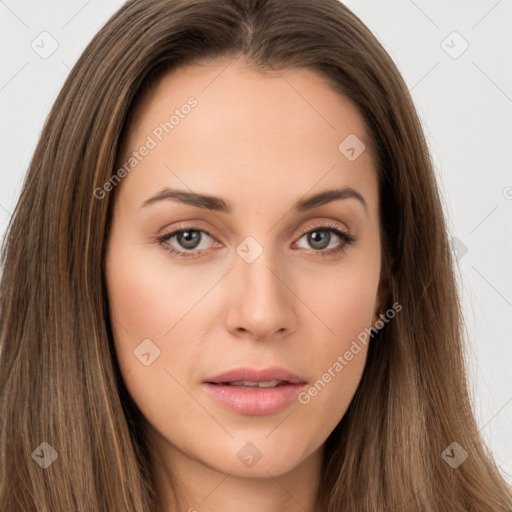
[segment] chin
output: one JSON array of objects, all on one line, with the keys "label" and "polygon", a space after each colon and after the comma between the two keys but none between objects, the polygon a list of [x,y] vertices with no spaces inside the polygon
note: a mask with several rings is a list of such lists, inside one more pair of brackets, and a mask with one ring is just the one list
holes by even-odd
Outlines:
[{"label": "chin", "polygon": [[[218,447],[207,460],[201,462],[223,473],[241,477],[262,478],[277,477],[292,471],[305,462],[315,453],[306,452],[305,447],[309,443],[305,440],[294,440],[290,439],[288,444],[284,444],[282,440],[267,438],[268,434],[266,431],[259,439],[253,438],[252,442],[245,439],[231,439],[228,447],[217,445]],[[232,453],[232,456],[227,456],[227,453]]]}]

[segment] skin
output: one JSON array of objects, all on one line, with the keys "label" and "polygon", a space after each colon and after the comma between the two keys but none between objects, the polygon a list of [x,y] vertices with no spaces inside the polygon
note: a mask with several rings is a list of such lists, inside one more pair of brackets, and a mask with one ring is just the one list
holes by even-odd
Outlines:
[{"label": "skin", "polygon": [[[217,60],[168,73],[137,105],[120,161],[124,162],[171,113],[193,95],[199,103],[117,186],[105,268],[115,348],[126,387],[147,421],[147,433],[155,444],[155,471],[164,510],[177,510],[173,495],[157,460],[161,460],[175,477],[181,510],[220,511],[313,511],[324,441],[342,418],[358,386],[366,360],[366,345],[307,405],[296,402],[277,413],[259,416],[243,415],[223,408],[202,390],[202,379],[239,366],[266,367],[279,365],[303,377],[311,387],[349,348],[354,339],[377,320],[379,308],[378,288],[381,263],[378,188],[374,162],[368,149],[352,162],[337,147],[351,133],[367,141],[362,117],[348,99],[331,90],[318,74],[304,68],[261,74],[239,60]],[[214,212],[168,199],[141,208],[141,204],[166,186],[217,196],[232,204],[232,213]],[[357,190],[365,198],[367,209],[355,198],[336,200],[301,213],[293,210],[295,201],[318,192],[348,186]],[[320,250],[306,235],[328,222],[357,238],[340,253],[324,257],[319,254],[344,244],[327,226],[328,247]],[[183,226],[206,231],[197,249],[189,249],[178,235],[162,243],[157,238]],[[250,264],[235,251],[248,235],[256,239],[264,252]],[[133,353],[144,339],[151,339],[161,354],[147,367]],[[236,455],[248,441],[261,452],[261,459],[249,468]],[[196,253],[189,259],[167,253],[165,246]],[[311,227],[303,235],[298,230]]]}]

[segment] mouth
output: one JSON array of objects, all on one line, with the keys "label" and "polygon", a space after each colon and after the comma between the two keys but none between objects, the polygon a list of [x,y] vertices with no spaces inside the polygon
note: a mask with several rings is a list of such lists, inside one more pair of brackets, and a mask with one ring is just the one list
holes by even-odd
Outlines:
[{"label": "mouth", "polygon": [[226,371],[218,375],[206,379],[202,382],[213,384],[228,385],[250,386],[273,387],[284,384],[306,384],[306,380],[286,369],[279,367],[271,367],[259,369],[248,367],[241,367]]},{"label": "mouth", "polygon": [[307,383],[303,378],[282,368],[274,367],[260,370],[252,368],[238,368],[204,380],[202,384],[205,392],[219,405],[226,409],[245,415],[267,415],[276,413],[289,406],[295,401],[298,393]]},{"label": "mouth", "polygon": [[285,381],[281,380],[259,381],[253,381],[239,380],[241,381],[225,382],[217,382],[219,383],[211,382],[206,383],[218,386],[235,386],[242,389],[247,389],[268,388],[273,388],[281,386],[291,385],[292,383]]}]

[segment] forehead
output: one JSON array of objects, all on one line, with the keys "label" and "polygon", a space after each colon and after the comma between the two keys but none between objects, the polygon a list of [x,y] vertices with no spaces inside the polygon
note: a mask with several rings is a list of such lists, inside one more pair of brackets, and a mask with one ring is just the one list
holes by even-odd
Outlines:
[{"label": "forehead", "polygon": [[[142,94],[134,106],[129,134],[135,137],[142,135],[141,129],[148,129],[148,122],[161,122],[162,116],[166,118],[192,95],[199,100],[203,115],[202,122],[206,121],[206,115],[216,108],[225,108],[225,115],[219,117],[224,123],[228,115],[234,120],[233,112],[238,110],[240,118],[246,113],[253,116],[244,120],[243,126],[246,132],[250,130],[249,121],[261,121],[266,131],[271,131],[272,127],[282,128],[287,119],[296,127],[308,125],[313,117],[316,122],[311,128],[318,124],[334,132],[352,128],[368,149],[372,144],[363,120],[356,106],[346,97],[335,91],[323,74],[308,68],[256,70],[242,59],[216,58],[178,67],[161,76],[156,83]],[[257,113],[268,114],[271,109],[276,115],[263,118]]]},{"label": "forehead", "polygon": [[[137,190],[155,191],[155,185],[180,184],[195,190],[224,189],[234,185],[252,197],[269,188],[279,187],[286,191],[297,187],[297,192],[322,180],[321,186],[353,185],[375,179],[373,159],[368,150],[370,146],[364,122],[358,110],[348,98],[334,91],[320,74],[307,68],[287,69],[262,72],[252,69],[241,60],[219,60],[178,68],[162,76],[156,84],[140,98],[133,112],[120,165],[150,137],[156,145],[131,174],[129,180]],[[350,160],[344,151],[352,146],[363,153],[355,160]],[[193,108],[183,108],[191,98],[197,103]]]}]

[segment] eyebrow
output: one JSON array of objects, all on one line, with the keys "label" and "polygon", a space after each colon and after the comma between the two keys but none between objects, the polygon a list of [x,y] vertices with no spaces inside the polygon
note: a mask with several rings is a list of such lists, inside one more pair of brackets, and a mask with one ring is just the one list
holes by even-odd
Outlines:
[{"label": "eyebrow", "polygon": [[[223,199],[218,197],[175,189],[165,187],[159,192],[142,203],[141,207],[146,207],[157,202],[167,200],[176,201],[203,209],[227,213],[233,212],[230,204]],[[307,198],[303,198],[296,202],[293,207],[297,211],[302,212],[331,202],[336,200],[355,199],[359,201],[367,212],[367,204],[363,196],[356,190],[350,187],[323,191]]]}]

